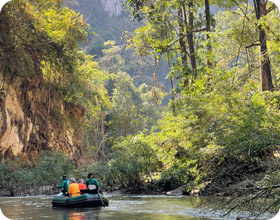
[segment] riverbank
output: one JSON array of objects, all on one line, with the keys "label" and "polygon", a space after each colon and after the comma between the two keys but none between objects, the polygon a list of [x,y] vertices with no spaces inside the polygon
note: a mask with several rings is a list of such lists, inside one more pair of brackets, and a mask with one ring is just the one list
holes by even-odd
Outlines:
[{"label": "riverbank", "polygon": [[[186,193],[186,186],[181,186],[175,189],[166,191],[159,188],[154,189],[152,190],[150,186],[151,185],[144,185],[146,186],[135,188],[125,188],[121,187],[119,188],[113,188],[107,187],[101,188],[101,190],[114,195],[129,194],[153,195],[172,195],[176,196],[181,195],[186,195],[193,196],[198,195],[198,191],[194,190],[189,193]],[[4,189],[0,191],[0,197],[7,197],[26,196],[55,195],[61,191],[61,189],[57,188],[54,186],[43,186],[39,187],[34,187],[29,189],[25,191],[21,191],[20,188],[11,190],[7,189]]]},{"label": "riverbank", "polygon": [[56,189],[56,191],[53,187],[49,186],[42,186],[42,187],[30,189],[26,191],[15,190],[11,191],[7,189],[3,190],[0,191],[0,197],[8,197],[25,196],[32,196],[49,195],[53,195],[59,192],[59,189]]}]

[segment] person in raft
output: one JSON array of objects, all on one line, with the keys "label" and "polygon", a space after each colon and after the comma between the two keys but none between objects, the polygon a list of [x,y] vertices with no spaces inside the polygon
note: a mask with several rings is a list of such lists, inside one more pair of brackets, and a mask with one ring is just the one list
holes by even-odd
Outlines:
[{"label": "person in raft", "polygon": [[82,179],[81,178],[78,182],[79,188],[80,191],[85,189],[88,187],[84,184],[84,180]]},{"label": "person in raft", "polygon": [[69,180],[69,184],[70,182],[68,192],[71,197],[75,197],[81,195],[80,193],[79,186],[76,182],[75,178],[73,177],[72,176]]},{"label": "person in raft", "polygon": [[63,175],[61,185],[58,185],[57,188],[62,188],[62,191],[61,192],[66,196],[68,196],[68,192],[69,182],[66,175]]},{"label": "person in raft", "polygon": [[88,175],[88,179],[86,181],[86,185],[88,190],[92,190],[96,191],[96,193],[98,192],[99,184],[98,182],[94,177],[93,173],[89,173]]}]

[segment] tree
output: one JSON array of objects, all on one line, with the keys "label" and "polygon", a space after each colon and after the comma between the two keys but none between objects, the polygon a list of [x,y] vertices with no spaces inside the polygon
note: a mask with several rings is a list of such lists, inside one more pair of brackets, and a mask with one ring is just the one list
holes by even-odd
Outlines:
[{"label": "tree", "polygon": [[[197,33],[203,30],[196,20],[195,15],[201,3],[199,2],[190,1],[186,2],[172,0],[174,1],[155,1],[152,3],[148,1],[126,1],[129,6],[135,18],[141,19],[145,18],[146,28],[143,27],[139,28],[139,32],[136,30],[137,35],[135,37],[133,43],[141,55],[144,50],[150,50],[157,57],[166,56],[171,69],[172,65],[176,71],[169,75],[169,77],[180,78],[182,88],[187,88],[191,81],[195,79],[197,72],[197,55],[195,51],[195,41],[194,36],[199,37]],[[145,32],[150,32],[144,37]],[[145,28],[147,31],[142,31]],[[171,80],[173,84],[173,79],[171,79]]]},{"label": "tree", "polygon": [[[273,88],[272,78],[271,71],[271,67],[267,46],[267,37],[266,32],[262,26],[262,24],[258,24],[259,38],[260,49],[259,50],[260,73],[261,87],[262,91],[266,91],[267,90],[271,91]],[[255,11],[258,22],[269,13],[269,11],[274,9],[276,5],[274,5],[269,9],[267,9],[267,1],[263,0],[254,0],[254,3]]]},{"label": "tree", "polygon": [[[178,22],[179,38],[180,52],[181,56],[182,70],[183,74],[187,74],[188,70],[187,57],[187,52],[185,40],[185,35],[184,37],[185,30],[183,17],[183,13],[182,8],[179,8],[178,11]],[[185,76],[184,85],[184,87],[187,87],[189,83],[187,76]]]},{"label": "tree", "polygon": [[194,34],[193,34],[195,30],[194,29],[194,14],[193,12],[194,8],[194,4],[193,0],[190,0],[187,5],[188,7],[188,21],[187,19],[187,15],[185,7],[185,5],[183,5],[184,11],[187,36],[189,49],[191,64],[193,72],[194,78],[196,75],[196,67],[197,69],[196,62],[196,57],[194,45]]},{"label": "tree", "polygon": [[208,52],[209,56],[208,54],[207,64],[209,68],[212,68],[212,64],[213,65],[210,57],[209,57],[212,51],[212,48],[210,40],[211,24],[211,20],[210,7],[209,0],[205,0],[205,11],[206,27],[206,32],[208,32],[207,37],[208,42],[207,46]]},{"label": "tree", "polygon": [[109,120],[109,124],[108,135],[113,139],[117,140],[121,137],[126,137],[126,136],[135,134],[142,130],[149,129],[160,116],[160,105],[162,100],[165,95],[166,94],[157,88],[152,88],[150,91],[146,84],[143,84],[138,87],[135,86],[131,77],[127,74],[122,72],[118,72],[117,74],[111,74],[111,77],[113,85],[113,89],[111,97],[112,104],[112,108],[108,116]]}]

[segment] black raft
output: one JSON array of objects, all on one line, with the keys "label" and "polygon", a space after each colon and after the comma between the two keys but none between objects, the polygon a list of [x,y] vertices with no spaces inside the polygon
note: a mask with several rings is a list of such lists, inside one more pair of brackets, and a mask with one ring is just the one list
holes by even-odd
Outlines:
[{"label": "black raft", "polygon": [[53,197],[52,202],[52,206],[57,207],[99,207],[104,206],[104,207],[109,205],[109,201],[106,197],[101,194],[97,193],[91,194],[93,193],[86,193],[79,196],[73,197],[68,197],[63,195],[63,193],[59,193],[59,194]]}]

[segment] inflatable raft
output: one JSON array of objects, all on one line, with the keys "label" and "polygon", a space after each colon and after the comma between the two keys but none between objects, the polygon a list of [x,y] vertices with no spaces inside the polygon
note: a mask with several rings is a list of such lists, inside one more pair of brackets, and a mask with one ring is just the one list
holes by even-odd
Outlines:
[{"label": "inflatable raft", "polygon": [[79,196],[73,197],[68,197],[63,195],[63,193],[59,193],[59,194],[53,197],[52,202],[52,206],[57,207],[99,207],[104,206],[104,207],[109,205],[109,201],[106,197],[101,194],[96,193],[94,194],[86,193]]}]

